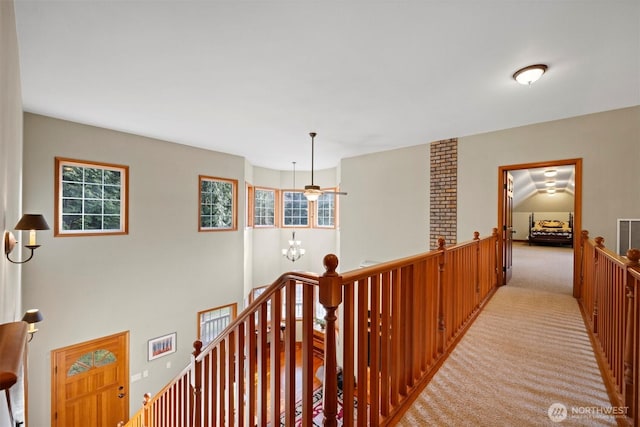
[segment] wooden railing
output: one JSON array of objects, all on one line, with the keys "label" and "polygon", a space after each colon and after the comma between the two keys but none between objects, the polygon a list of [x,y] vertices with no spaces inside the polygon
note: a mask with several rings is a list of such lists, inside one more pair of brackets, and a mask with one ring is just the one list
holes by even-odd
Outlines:
[{"label": "wooden railing", "polygon": [[[314,287],[319,287],[319,298],[326,311],[325,322],[323,397],[323,425],[336,427],[339,411],[344,426],[363,425],[390,425],[400,417],[433,375],[497,287],[497,228],[491,236],[481,239],[476,232],[473,241],[445,248],[442,238],[438,250],[341,274],[336,273],[339,259],[333,254],[324,258],[326,272],[321,276],[308,273],[288,273],[280,277],[258,297],[205,349],[198,340],[190,365],[155,397],[145,396],[143,407],[126,425],[133,427],[181,427],[294,425],[296,408],[301,408],[302,425],[311,425],[313,414],[313,323]],[[296,342],[296,289],[301,283],[303,287],[301,341]]]},{"label": "wooden railing", "polygon": [[640,360],[640,311],[639,307],[640,271],[640,249],[630,249],[624,259],[604,247],[604,239],[600,237],[590,239],[587,232],[583,230],[581,242],[581,291],[579,300],[589,332],[595,344],[596,355],[603,369],[603,373],[615,407],[621,412],[623,407],[628,424],[638,426],[638,411],[640,407],[639,378]]}]

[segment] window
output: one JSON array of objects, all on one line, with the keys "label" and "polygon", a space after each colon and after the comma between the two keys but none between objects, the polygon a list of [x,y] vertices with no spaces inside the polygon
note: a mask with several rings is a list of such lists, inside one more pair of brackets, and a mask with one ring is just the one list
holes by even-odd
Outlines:
[{"label": "window", "polygon": [[283,191],[283,226],[290,227],[309,227],[309,214],[308,216],[309,209],[308,202],[302,191]]},{"label": "window", "polygon": [[336,210],[336,194],[332,193],[323,193],[318,199],[316,203],[316,227],[325,228],[335,228]]},{"label": "window", "polygon": [[118,234],[126,234],[128,230],[128,167],[124,166],[59,158],[55,158],[56,183],[55,228],[55,236]]},{"label": "window", "polygon": [[236,210],[237,200],[237,180],[203,176],[201,175],[199,179],[200,206],[199,215],[199,231],[222,231],[237,230],[237,214]]},{"label": "window", "polygon": [[69,377],[83,373],[95,368],[99,368],[116,362],[117,360],[116,356],[111,352],[104,349],[97,350],[87,353],[81,356],[72,364],[67,373],[67,377]]},{"label": "window", "polygon": [[276,189],[259,188],[255,187],[254,190],[254,227],[274,227],[276,224]]},{"label": "window", "polygon": [[205,346],[214,340],[237,316],[237,303],[231,304],[202,311],[198,313],[198,336],[204,347]]}]

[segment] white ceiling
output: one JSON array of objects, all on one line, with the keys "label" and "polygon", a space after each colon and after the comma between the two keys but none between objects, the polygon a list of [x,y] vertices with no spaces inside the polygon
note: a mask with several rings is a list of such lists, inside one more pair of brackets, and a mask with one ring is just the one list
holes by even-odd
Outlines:
[{"label": "white ceiling", "polygon": [[[514,183],[514,189],[513,204],[516,206],[523,201],[532,196],[538,193],[543,193],[548,194],[547,190],[552,189],[557,193],[567,193],[573,196],[575,193],[575,165],[564,165],[560,166],[517,170],[510,171],[513,177]],[[548,177],[544,174],[548,171],[552,171],[556,174]]]},{"label": "white ceiling", "polygon": [[[254,165],[286,170],[297,160],[299,169],[310,169],[310,131],[316,131],[316,169],[336,166],[340,158],[640,104],[640,0],[500,0],[312,1],[308,0],[220,1],[97,1],[93,0],[51,1],[15,0],[24,110],[46,115],[244,156]],[[518,85],[511,77],[514,71],[536,62],[550,65],[542,79],[530,87]]]}]

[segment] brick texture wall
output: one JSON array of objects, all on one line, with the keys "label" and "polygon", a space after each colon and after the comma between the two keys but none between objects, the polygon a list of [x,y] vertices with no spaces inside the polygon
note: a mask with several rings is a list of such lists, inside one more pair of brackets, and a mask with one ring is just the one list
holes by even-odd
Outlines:
[{"label": "brick texture wall", "polygon": [[444,236],[446,245],[455,244],[457,239],[457,139],[448,139],[430,143],[430,249],[438,248],[437,239]]}]

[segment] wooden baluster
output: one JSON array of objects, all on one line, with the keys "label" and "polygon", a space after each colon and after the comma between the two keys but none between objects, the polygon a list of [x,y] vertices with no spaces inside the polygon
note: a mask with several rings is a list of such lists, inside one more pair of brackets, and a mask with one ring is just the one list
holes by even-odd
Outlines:
[{"label": "wooden baluster", "polygon": [[[593,319],[593,333],[596,334],[598,333],[598,292],[599,282],[597,276],[594,285],[594,305],[592,317]],[[594,239],[597,248],[605,249],[604,242],[604,238],[599,236]],[[600,270],[598,267],[599,260],[598,257],[598,252],[597,249],[594,253],[594,265],[595,275]]]},{"label": "wooden baluster", "polygon": [[[476,243],[476,268],[475,275],[476,289],[475,287],[476,294],[474,308],[478,306],[480,301],[479,295],[480,293],[480,245]],[[480,241],[480,234],[478,231],[474,231],[473,236],[474,234],[473,241]]]},{"label": "wooden baluster", "polygon": [[439,259],[438,286],[438,353],[443,354],[444,352],[446,339],[445,335],[446,329],[444,314],[444,297],[443,292],[444,288],[443,284],[444,276],[445,252],[445,238],[441,237],[438,240],[438,246],[437,250],[441,252]]},{"label": "wooden baluster", "polygon": [[[627,309],[625,345],[624,356],[624,381],[625,385],[624,402],[628,408],[627,415],[633,421],[638,415],[634,396],[634,347],[638,344],[633,342],[637,332],[635,329],[635,305],[638,303],[634,300],[635,290],[635,282],[632,277],[628,277],[626,290],[627,292]],[[627,251],[628,267],[636,267],[640,266],[640,249],[631,249]]]},{"label": "wooden baluster", "polygon": [[337,256],[333,254],[329,254],[324,257],[323,263],[326,271],[319,279],[319,300],[326,310],[325,320],[326,324],[325,331],[323,398],[323,426],[332,427],[337,426],[337,376],[336,311],[342,300],[341,277],[336,271],[339,262]]},{"label": "wooden baluster", "polygon": [[196,340],[193,344],[194,351],[192,353],[193,357],[192,359],[191,384],[192,392],[190,398],[191,419],[192,419],[191,425],[194,427],[200,427],[201,423],[202,397],[201,399],[202,387],[201,373],[202,371],[202,362],[197,359],[201,352],[203,344],[200,340]]},{"label": "wooden baluster", "polygon": [[498,286],[498,279],[499,275],[498,268],[498,261],[500,254],[499,240],[498,228],[493,228],[492,232],[492,236],[494,240],[494,245],[495,249],[494,254],[494,281],[493,286]]},{"label": "wooden baluster", "polygon": [[150,409],[148,405],[151,399],[151,394],[149,393],[145,393],[143,397],[143,402],[142,400],[143,408],[143,427],[150,427]]}]

